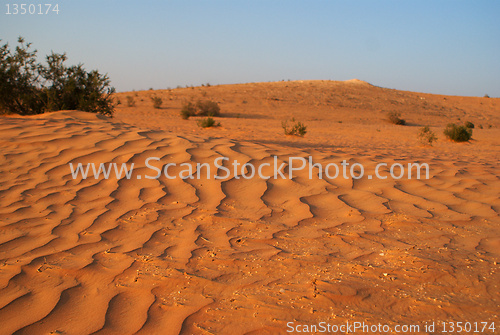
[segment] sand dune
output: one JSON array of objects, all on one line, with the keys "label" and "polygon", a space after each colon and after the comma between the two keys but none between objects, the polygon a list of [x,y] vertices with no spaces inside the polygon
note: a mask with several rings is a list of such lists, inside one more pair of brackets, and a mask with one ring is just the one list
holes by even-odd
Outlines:
[{"label": "sand dune", "polygon": [[[496,102],[486,101],[496,113],[484,114],[495,127],[476,132],[477,143],[459,144],[441,141],[433,148],[423,148],[400,136],[401,131],[416,132],[412,127],[403,129],[378,121],[349,135],[348,126],[355,121],[347,118],[350,112],[327,117],[325,111],[304,115],[305,120],[317,117],[305,139],[286,138],[275,131],[286,106],[278,108],[265,129],[247,123],[238,131],[237,118],[222,119],[224,129],[193,133],[191,121],[184,121],[167,110],[153,110],[143,106],[119,109],[114,120],[80,112],[64,111],[32,117],[3,117],[0,121],[0,302],[0,334],[286,334],[287,322],[309,324],[321,322],[337,323],[358,321],[376,324],[423,324],[430,321],[499,321],[500,199],[498,109]],[[377,180],[309,179],[306,171],[298,171],[292,179],[186,179],[72,179],[68,163],[134,163],[137,173],[150,174],[143,161],[152,155],[164,162],[210,163],[219,156],[257,165],[275,157],[284,162],[291,156],[310,157],[324,165],[346,159],[372,166],[377,162],[427,162],[432,165],[430,180]],[[335,123],[340,129],[342,144],[334,148],[335,137],[326,139]],[[374,143],[378,128],[388,129],[379,143]],[[356,80],[361,90],[379,89]],[[348,120],[340,125],[331,120],[341,116]],[[258,103],[250,101],[245,108],[257,110]],[[259,120],[250,111],[246,120]],[[238,84],[225,90],[239,91]],[[469,109],[467,101],[458,108]],[[438,118],[436,128],[445,122]],[[140,92],[145,99],[150,92]]]}]

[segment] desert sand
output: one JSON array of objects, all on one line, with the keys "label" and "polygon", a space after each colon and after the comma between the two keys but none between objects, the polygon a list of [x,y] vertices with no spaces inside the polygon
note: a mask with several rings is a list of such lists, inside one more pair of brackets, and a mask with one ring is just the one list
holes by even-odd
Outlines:
[{"label": "desert sand", "polygon": [[[114,119],[70,110],[29,117],[1,116],[0,126],[0,334],[285,334],[288,323],[303,324],[359,322],[388,325],[439,322],[496,322],[498,332],[500,309],[500,100],[496,98],[444,96],[380,88],[359,80],[343,81],[301,81],[212,86],[118,93],[119,102]],[[276,155],[281,162],[292,156],[313,157],[316,162],[359,162],[370,168],[377,163],[427,162],[430,166],[429,180],[309,179],[306,170],[294,173],[294,179],[174,179],[73,179],[67,163],[135,163],[135,171],[145,172],[144,160],[152,155],[166,162],[211,162],[217,155],[252,163],[266,162]],[[178,114],[184,101],[211,98],[221,106],[220,128],[199,129],[194,118],[182,120]],[[462,123],[466,121],[476,124],[471,142],[459,143],[446,140],[442,132],[448,122]],[[306,123],[308,132],[304,138],[283,135],[280,121],[293,118]],[[427,124],[440,138],[431,148],[420,145],[416,133]],[[385,113],[399,110],[408,125],[398,126],[386,122]],[[154,109],[150,97],[162,97],[163,108]],[[137,106],[126,107],[126,96],[133,96]]]}]

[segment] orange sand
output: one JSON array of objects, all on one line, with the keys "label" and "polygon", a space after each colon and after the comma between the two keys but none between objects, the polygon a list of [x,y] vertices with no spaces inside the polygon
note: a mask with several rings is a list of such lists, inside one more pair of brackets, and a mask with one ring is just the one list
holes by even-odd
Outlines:
[{"label": "orange sand", "polygon": [[[499,321],[500,201],[500,99],[443,96],[383,89],[361,82],[304,81],[187,88],[172,90],[118,93],[121,103],[112,119],[81,112],[58,112],[34,117],[4,116],[0,121],[0,334],[269,334],[287,333],[287,322],[313,324],[323,321],[332,324],[360,321],[372,324],[421,324],[434,321]],[[211,162],[218,155],[256,164],[276,156],[282,161],[291,156],[313,156],[317,163],[352,161],[372,167],[379,162],[428,162],[432,168],[430,180],[345,180],[309,179],[306,171],[295,173],[293,180],[257,179],[202,180],[72,179],[68,163],[136,163],[136,171],[145,171],[144,160],[150,156],[161,157],[163,162]],[[199,129],[194,118],[183,121],[178,114],[183,101],[202,98],[218,101],[222,109],[221,128]],[[473,140],[467,144],[445,141],[442,131],[447,122],[475,122]],[[309,126],[305,138],[283,136],[281,121],[292,116]],[[422,125],[430,125],[440,138],[432,148],[420,146],[416,136]],[[397,127],[383,120],[387,111],[400,110],[409,125]],[[165,108],[153,109],[150,96],[162,96]],[[138,107],[125,107],[127,94],[134,97]]]}]

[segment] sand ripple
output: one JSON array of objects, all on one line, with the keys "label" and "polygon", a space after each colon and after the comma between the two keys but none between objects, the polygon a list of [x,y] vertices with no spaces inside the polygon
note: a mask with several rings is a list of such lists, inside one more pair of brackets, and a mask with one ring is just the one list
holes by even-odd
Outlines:
[{"label": "sand ripple", "polygon": [[356,321],[387,324],[424,322],[429,320],[498,321],[500,299],[498,263],[500,256],[500,181],[497,162],[470,163],[433,159],[430,180],[309,180],[306,172],[298,172],[293,180],[268,179],[188,180],[111,179],[72,179],[67,163],[136,163],[136,170],[146,175],[145,158],[156,155],[164,162],[212,163],[218,155],[258,165],[275,157],[284,162],[289,156],[311,156],[322,164],[348,159],[368,164],[393,158],[380,153],[332,152],[241,143],[223,139],[176,136],[159,131],[142,131],[129,125],[76,112],[63,112],[31,118],[3,118],[0,125],[1,158],[0,163],[0,334],[135,334],[214,334],[285,333],[287,320],[306,323]]}]

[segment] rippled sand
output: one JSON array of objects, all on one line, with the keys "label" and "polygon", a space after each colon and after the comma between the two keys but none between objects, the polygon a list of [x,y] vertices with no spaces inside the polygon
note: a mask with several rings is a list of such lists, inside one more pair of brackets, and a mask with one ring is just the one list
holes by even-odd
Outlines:
[{"label": "rippled sand", "polygon": [[[265,119],[256,118],[260,99],[249,94],[241,115],[221,119],[222,129],[199,130],[194,120],[184,121],[178,115],[178,106],[193,88],[163,92],[167,108],[153,111],[148,98],[151,92],[139,92],[137,108],[119,107],[115,118],[110,119],[80,112],[59,112],[33,117],[6,116],[0,119],[0,334],[135,334],[286,334],[287,322],[310,324],[323,321],[334,323],[361,321],[393,325],[423,323],[427,321],[499,321],[500,245],[499,103],[490,98],[483,115],[493,125],[491,129],[475,129],[472,143],[460,144],[444,141],[442,134],[434,148],[423,148],[416,143],[417,126],[399,127],[385,123],[377,113],[367,125],[347,108],[334,115],[319,104],[308,108],[319,112],[302,114],[311,132],[303,139],[285,137],[279,131],[282,118],[289,115],[286,103]],[[276,157],[283,162],[292,156],[313,157],[315,162],[325,164],[346,160],[372,167],[379,162],[428,162],[431,166],[430,180],[353,180],[308,178],[308,171],[294,172],[294,179],[205,179],[72,179],[68,163],[134,163],[136,172],[150,175],[143,161],[152,155],[164,162],[211,162],[220,156],[257,165]],[[476,98],[448,97],[447,104],[454,104],[469,117],[479,119],[483,100]],[[216,95],[224,110],[238,111],[234,100],[242,86],[235,85]],[[437,128],[451,119],[444,110],[442,117],[423,113],[426,122],[435,119]],[[388,100],[366,107],[377,112],[394,104]],[[342,134],[342,145],[335,147],[335,139]]]}]

